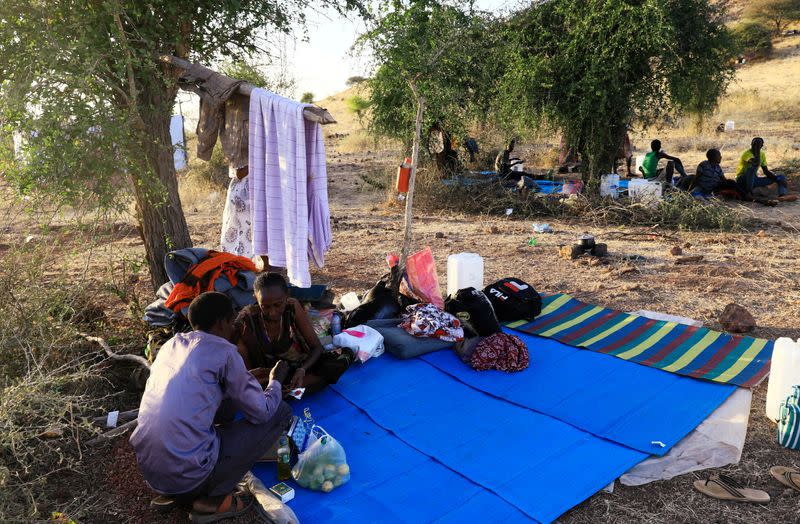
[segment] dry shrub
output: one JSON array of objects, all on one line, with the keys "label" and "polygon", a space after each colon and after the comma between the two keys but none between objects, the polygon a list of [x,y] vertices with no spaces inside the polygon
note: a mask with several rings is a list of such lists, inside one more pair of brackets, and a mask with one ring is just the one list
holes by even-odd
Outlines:
[{"label": "dry shrub", "polygon": [[[96,433],[87,415],[99,411],[101,401],[93,391],[99,379],[98,371],[84,360],[78,360],[56,369],[45,372],[28,374],[2,390],[0,397],[0,465],[0,516],[0,522],[29,522],[35,520],[46,520],[46,515],[42,515],[41,507],[51,503],[44,489],[48,480],[66,470],[80,471],[83,457],[80,445]],[[51,437],[44,437],[45,431],[57,433]],[[81,501],[84,508],[86,501]]]},{"label": "dry shrub", "polygon": [[720,202],[700,202],[687,193],[680,191],[671,192],[655,206],[631,201],[626,198],[615,200],[599,197],[552,195],[524,191],[513,192],[497,184],[489,184],[481,186],[448,186],[427,170],[420,172],[415,193],[415,205],[429,212],[446,212],[472,214],[503,215],[510,207],[516,217],[529,218],[537,217],[574,218],[600,225],[624,225],[647,226],[657,225],[667,228],[694,230],[738,231],[744,229],[748,219],[753,221],[742,206],[733,206]]},{"label": "dry shrub", "polygon": [[335,148],[337,152],[346,154],[351,153],[363,153],[377,148],[377,141],[366,132],[367,131],[359,130],[344,135],[338,143]]}]

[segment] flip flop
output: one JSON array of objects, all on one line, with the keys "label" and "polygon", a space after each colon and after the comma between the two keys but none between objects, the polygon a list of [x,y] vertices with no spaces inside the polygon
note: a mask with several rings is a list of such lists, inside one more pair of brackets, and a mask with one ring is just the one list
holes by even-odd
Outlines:
[{"label": "flip flop", "polygon": [[693,484],[696,489],[707,496],[721,500],[729,501],[759,503],[766,503],[770,501],[770,496],[765,491],[747,488],[745,488],[733,479],[726,475],[720,474],[711,476],[705,480],[696,480]]},{"label": "flip flop", "polygon": [[[192,512],[190,515],[190,521],[195,524],[208,524],[238,517],[248,512],[251,508],[255,499],[251,496],[245,496],[238,493],[230,495],[230,502],[227,511],[218,511],[214,513],[204,513]],[[241,510],[236,510],[241,500],[244,504]]]},{"label": "flip flop", "polygon": [[160,513],[167,513],[171,511],[176,505],[176,501],[174,498],[163,495],[160,495],[151,500],[150,507]]},{"label": "flip flop", "polygon": [[770,469],[770,474],[777,480],[784,485],[800,492],[800,472],[792,468],[781,466],[775,466]]}]

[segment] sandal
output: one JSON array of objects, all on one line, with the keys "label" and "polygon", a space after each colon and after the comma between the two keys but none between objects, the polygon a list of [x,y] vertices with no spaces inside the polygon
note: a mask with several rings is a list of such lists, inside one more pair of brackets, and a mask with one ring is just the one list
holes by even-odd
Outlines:
[{"label": "sandal", "polygon": [[176,506],[176,502],[175,498],[163,495],[159,495],[150,501],[150,507],[160,513],[168,513]]},{"label": "sandal", "polygon": [[715,474],[704,480],[696,480],[693,484],[697,490],[706,495],[719,500],[758,503],[766,503],[770,501],[770,497],[768,493],[764,491],[755,489],[745,488],[732,478],[723,474]]},{"label": "sandal", "polygon": [[770,469],[770,474],[777,480],[784,485],[800,492],[800,471],[792,468],[781,466],[775,466]]},{"label": "sandal", "polygon": [[212,513],[201,513],[192,511],[190,515],[190,522],[197,524],[208,524],[238,517],[248,512],[253,505],[254,499],[252,496],[245,496],[239,493],[235,493],[225,497],[218,507],[216,512]]}]

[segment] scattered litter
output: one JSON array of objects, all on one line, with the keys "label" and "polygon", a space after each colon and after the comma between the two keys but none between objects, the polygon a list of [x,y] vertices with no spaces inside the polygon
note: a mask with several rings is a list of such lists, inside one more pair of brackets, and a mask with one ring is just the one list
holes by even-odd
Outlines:
[{"label": "scattered litter", "polygon": [[683,249],[679,246],[675,246],[670,250],[670,254],[674,256],[681,256],[683,253]]},{"label": "scattered litter", "polygon": [[651,441],[651,445],[654,445],[663,448],[667,447],[666,446],[662,441]]},{"label": "scattered litter", "polygon": [[532,226],[533,231],[537,233],[552,233],[553,231],[552,227],[547,223],[533,223]]},{"label": "scattered litter", "polygon": [[119,412],[120,411],[116,410],[108,413],[106,421],[106,427],[109,428],[113,428],[117,427]]},{"label": "scattered litter", "polygon": [[294,498],[295,492],[293,488],[282,482],[269,488],[270,492],[275,495],[284,503],[288,502]]},{"label": "scattered litter", "polygon": [[513,208],[507,208],[505,212],[506,216],[510,216],[513,212]]},{"label": "scattered litter", "polygon": [[527,243],[529,246],[536,247],[538,244],[536,237],[531,237],[528,241]]}]

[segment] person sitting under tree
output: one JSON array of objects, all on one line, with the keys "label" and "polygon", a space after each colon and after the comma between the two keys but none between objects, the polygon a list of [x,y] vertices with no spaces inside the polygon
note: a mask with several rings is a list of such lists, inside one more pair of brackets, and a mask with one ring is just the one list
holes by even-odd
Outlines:
[{"label": "person sitting under tree", "polygon": [[722,159],[721,151],[712,148],[707,151],[706,156],[706,160],[701,162],[697,167],[695,175],[686,177],[678,187],[690,191],[691,195],[697,199],[706,200],[715,195],[718,191],[727,190],[733,190],[738,192],[738,186],[734,180],[726,179],[720,164]]},{"label": "person sitting under tree", "polygon": [[[674,171],[677,171],[682,179],[687,176],[686,172],[680,159],[669,155],[663,151],[661,141],[656,139],[651,142],[651,151],[646,154],[643,162],[639,169],[645,179],[650,180],[658,180],[672,185]],[[659,168],[658,165],[661,159],[667,160],[666,168]]]},{"label": "person sitting under tree", "polygon": [[617,152],[613,167],[614,169],[614,173],[618,173],[618,165],[617,161],[621,159],[625,161],[627,176],[632,178],[633,174],[632,169],[633,153],[633,149],[628,130],[626,132],[622,142]]},{"label": "person sitting under tree", "polygon": [[[153,502],[153,507],[166,508],[176,503],[190,510],[192,522],[212,522],[241,515],[252,506],[253,498],[234,493],[236,486],[253,465],[266,453],[288,427],[292,414],[290,407],[281,400],[281,384],[288,372],[288,364],[279,361],[269,373],[268,384],[264,391],[254,376],[247,371],[235,345],[230,342],[234,335],[234,309],[231,300],[223,293],[207,292],[196,297],[189,306],[188,317],[194,331],[176,335],[162,346],[153,364],[141,402],[137,427],[130,439],[141,471],[149,486],[160,495]],[[233,420],[237,411],[243,416],[240,420]]]},{"label": "person sitting under tree", "polygon": [[266,371],[278,361],[289,363],[290,371],[286,381],[282,381],[286,395],[290,389],[304,387],[306,394],[318,391],[330,384],[334,384],[356,359],[351,349],[343,348],[323,353],[323,347],[313,328],[307,312],[296,299],[290,298],[288,285],[283,276],[277,273],[261,273],[254,284],[256,303],[242,309],[236,321],[239,337],[237,341],[239,352],[247,368],[258,377],[266,377]]},{"label": "person sitting under tree", "polygon": [[[768,168],[765,152],[763,151],[764,141],[762,137],[754,137],[751,142],[751,148],[745,151],[740,157],[737,172],[737,176],[736,181],[745,200],[755,200],[753,193],[753,189],[759,187],[766,187],[776,183],[779,200],[788,200],[787,195],[788,190],[787,181],[784,175],[771,172]],[[760,167],[763,171],[765,177],[758,177],[758,171]]]},{"label": "person sitting under tree", "polygon": [[515,173],[512,168],[524,162],[520,158],[511,156],[515,147],[516,142],[516,138],[512,138],[504,149],[497,156],[495,162],[495,170],[501,179],[506,180],[519,180],[521,173]]}]

